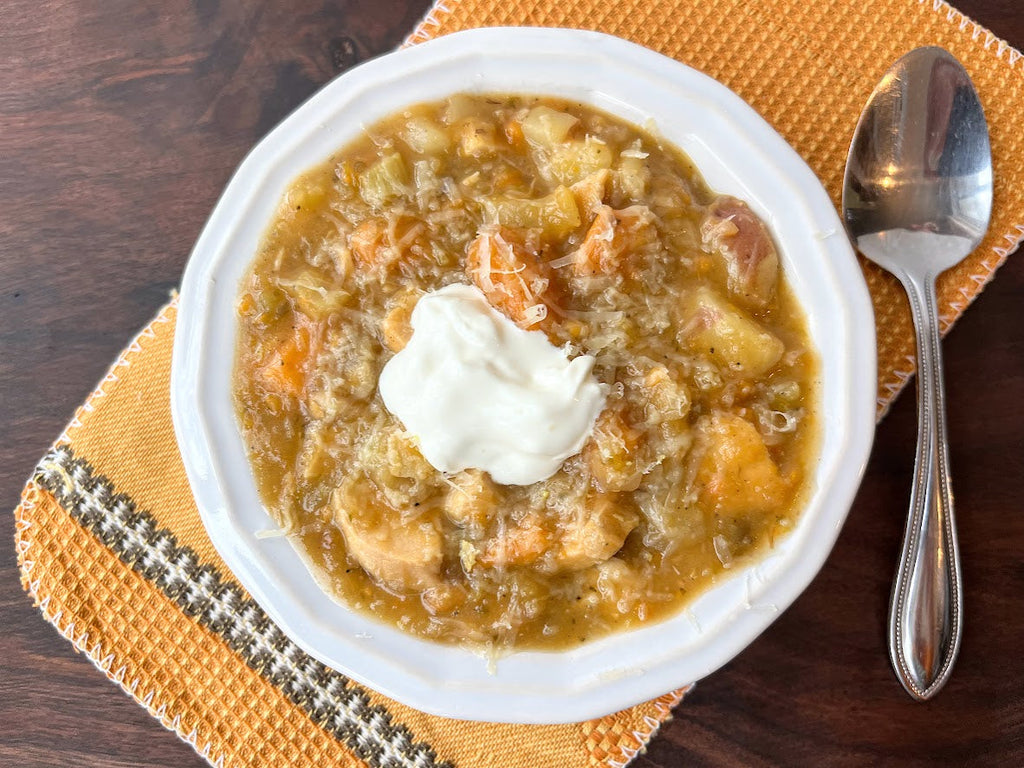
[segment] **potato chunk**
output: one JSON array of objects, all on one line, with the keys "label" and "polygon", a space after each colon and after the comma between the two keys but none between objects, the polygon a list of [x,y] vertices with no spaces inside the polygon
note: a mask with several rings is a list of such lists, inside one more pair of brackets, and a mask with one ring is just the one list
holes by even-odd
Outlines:
[{"label": "potato chunk", "polygon": [[522,120],[521,126],[524,136],[533,144],[545,147],[552,147],[565,141],[570,131],[580,121],[575,116],[543,105],[539,105],[529,110]]},{"label": "potato chunk", "polygon": [[402,139],[413,151],[419,154],[436,155],[444,152],[450,147],[450,140],[446,131],[431,119],[424,116],[417,116],[407,121],[401,132]]},{"label": "potato chunk", "polygon": [[538,165],[541,171],[550,181],[566,185],[570,185],[585,179],[588,175],[603,169],[610,169],[613,161],[612,149],[603,141],[589,137],[584,140],[570,140],[555,145],[539,154]]},{"label": "potato chunk", "polygon": [[633,156],[623,156],[613,176],[613,191],[625,201],[640,202],[645,199],[651,178],[651,174],[645,159]]},{"label": "potato chunk", "polygon": [[707,214],[701,225],[702,243],[724,259],[728,276],[728,285],[731,297],[742,305],[755,310],[765,308],[774,297],[779,273],[779,258],[770,234],[764,224],[744,202],[729,196],[719,196],[708,208]]},{"label": "potato chunk", "polygon": [[726,516],[761,514],[784,508],[790,498],[791,484],[781,476],[779,469],[770,456],[761,436],[754,425],[738,416],[725,413],[717,413],[701,420],[698,425],[694,454],[698,459],[695,478],[700,500],[711,510]]},{"label": "potato chunk", "polygon": [[366,170],[358,179],[359,194],[367,204],[379,210],[383,208],[391,201],[398,197],[404,196],[409,190],[410,177],[408,169],[401,155],[397,153],[392,153],[380,159]]},{"label": "potato chunk", "polygon": [[343,534],[349,555],[371,576],[383,586],[395,592],[417,592],[439,584],[442,561],[442,538],[437,520],[427,513],[406,519],[399,513],[386,505],[366,482],[347,478],[332,495],[333,520]]},{"label": "potato chunk", "polygon": [[681,340],[695,351],[705,354],[723,370],[737,377],[761,378],[777,364],[785,351],[782,341],[765,329],[751,317],[703,285],[690,296],[684,307],[685,319]]}]

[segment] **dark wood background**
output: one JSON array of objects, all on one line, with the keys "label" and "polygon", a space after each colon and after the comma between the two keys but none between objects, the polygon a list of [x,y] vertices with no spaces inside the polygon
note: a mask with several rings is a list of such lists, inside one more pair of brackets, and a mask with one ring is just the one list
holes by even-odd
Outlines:
[{"label": "dark wood background", "polygon": [[[336,73],[397,45],[426,10],[427,0],[192,0],[0,0],[0,508],[11,510],[34,464],[128,339],[146,322],[177,284],[189,250],[229,175],[251,145],[287,113]],[[1024,765],[1024,454],[1024,329],[1020,308],[1024,292],[1024,259],[1014,256],[949,337],[945,346],[953,464],[966,596],[966,624],[962,650],[953,679],[934,702],[911,703],[889,670],[883,627],[908,495],[916,427],[912,392],[902,397],[879,431],[865,482],[831,558],[809,591],[740,657],[697,687],[636,766],[841,766]],[[206,764],[81,658],[37,613],[18,585],[11,514],[0,516],[0,766],[198,766]],[[1024,48],[1024,11],[1017,0],[960,0],[959,7],[1018,48]]]}]

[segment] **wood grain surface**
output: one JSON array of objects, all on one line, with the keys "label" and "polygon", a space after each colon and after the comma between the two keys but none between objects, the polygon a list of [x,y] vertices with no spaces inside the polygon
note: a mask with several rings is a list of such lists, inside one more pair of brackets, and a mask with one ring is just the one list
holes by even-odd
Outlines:
[{"label": "wood grain surface", "polygon": [[[34,464],[128,339],[146,322],[177,284],[189,251],[228,176],[252,143],[338,71],[396,46],[426,10],[427,0],[163,0],[0,0],[0,507],[11,510]],[[830,560],[810,589],[738,659],[699,685],[635,765],[639,768],[679,766],[1024,766],[1024,509],[1024,321],[1024,259],[1014,255],[948,338],[945,348],[953,466],[966,596],[965,636],[954,678],[934,702],[910,702],[889,670],[883,629],[907,501],[916,428],[912,393],[903,396],[880,428],[865,482]],[[206,763],[109,682],[44,621],[18,585],[11,516],[0,517],[0,766],[202,766]],[[1024,11],[1017,0],[962,0],[957,6],[1018,48],[1024,48]]]}]

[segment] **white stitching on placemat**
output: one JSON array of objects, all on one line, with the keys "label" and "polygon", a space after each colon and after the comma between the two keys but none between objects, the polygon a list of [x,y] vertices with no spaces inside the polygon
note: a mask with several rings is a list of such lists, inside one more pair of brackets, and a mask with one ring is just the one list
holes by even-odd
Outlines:
[{"label": "white stitching on placemat", "polygon": [[[84,462],[76,458],[69,446],[56,446],[40,462],[35,473],[40,486],[52,492],[73,518],[93,533],[126,564],[171,598],[186,614],[223,638],[253,669],[352,749],[362,760],[371,765],[443,766],[430,744],[415,741],[407,727],[391,720],[390,714],[381,705],[372,705],[366,692],[303,652],[234,584],[221,578],[210,565],[201,565],[196,555],[185,547],[180,547],[171,531],[157,528],[150,515],[137,509],[127,496],[116,493],[106,478],[93,474]],[[224,618],[231,622],[226,626],[216,626]]]},{"label": "white stitching on placemat", "polygon": [[693,684],[679,691],[672,692],[671,697],[667,702],[663,700],[667,695],[655,700],[655,709],[660,719],[647,715],[642,719],[647,728],[634,729],[631,733],[640,745],[639,747],[617,746],[624,759],[617,759],[610,754],[604,762],[610,768],[625,768],[636,756],[644,751],[662,725],[671,717],[672,711],[682,700],[685,695],[692,689]]},{"label": "white stitching on placemat", "polygon": [[[1009,65],[1014,66],[1024,56],[1021,52],[993,34],[979,23],[954,7],[944,0],[931,0],[932,10],[937,13],[944,14],[947,21],[953,23],[959,15],[958,29],[962,32],[968,25],[973,25],[974,29],[971,34],[972,40],[976,41],[981,35],[985,35],[984,49],[989,50],[994,43],[998,43],[995,53],[997,58],[1002,59],[1005,53],[1009,53]],[[929,0],[918,0],[920,5],[924,5]]]},{"label": "white stitching on placemat", "polygon": [[424,17],[402,44],[403,48],[418,43],[433,39],[445,18],[451,14],[452,10],[459,0],[438,0],[428,10]]}]

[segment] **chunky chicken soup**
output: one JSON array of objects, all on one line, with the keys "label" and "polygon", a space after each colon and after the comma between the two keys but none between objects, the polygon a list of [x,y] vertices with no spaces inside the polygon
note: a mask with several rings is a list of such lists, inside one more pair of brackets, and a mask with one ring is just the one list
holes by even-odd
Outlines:
[{"label": "chunky chicken soup", "polygon": [[813,472],[819,434],[817,360],[802,314],[786,282],[771,234],[745,202],[710,191],[686,156],[654,135],[589,107],[552,98],[456,95],[442,102],[419,105],[369,127],[363,136],[293,182],[284,196],[239,295],[235,403],[261,497],[280,528],[304,554],[321,585],[342,603],[421,637],[496,651],[565,648],[679,612],[720,576],[762,554],[797,521]]}]

